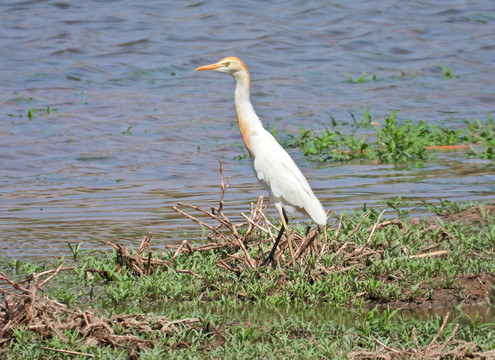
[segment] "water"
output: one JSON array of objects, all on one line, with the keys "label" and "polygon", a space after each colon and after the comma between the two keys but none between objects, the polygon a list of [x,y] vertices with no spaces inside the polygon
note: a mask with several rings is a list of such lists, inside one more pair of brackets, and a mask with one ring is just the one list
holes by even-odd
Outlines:
[{"label": "water", "polygon": [[[0,256],[48,259],[68,252],[66,242],[85,242],[85,247],[99,246],[98,239],[135,244],[149,231],[154,232],[155,246],[197,238],[201,231],[169,209],[179,200],[208,208],[219,200],[218,159],[223,159],[225,175],[231,177],[231,186],[225,197],[230,215],[248,211],[250,203],[265,192],[254,178],[248,160],[234,161],[242,143],[235,121],[232,78],[217,73],[195,73],[192,69],[230,55],[240,56],[250,68],[252,79],[252,102],[267,128],[275,127],[280,136],[297,133],[299,125],[313,129],[325,129],[333,115],[339,122],[351,121],[350,112],[360,117],[366,105],[377,122],[399,108],[399,118],[423,120],[458,128],[463,126],[463,120],[486,119],[486,112],[495,113],[495,5],[492,0],[464,1],[355,1],[345,5],[323,1],[237,2],[182,1],[166,3],[154,0],[140,4],[132,1],[76,1],[5,1],[0,4]],[[495,196],[495,167],[492,161],[472,160],[460,153],[443,154],[420,167],[399,170],[390,165],[329,164],[321,167],[309,162],[296,149],[291,152],[325,207],[336,211],[359,208],[364,204],[385,206],[379,202],[400,196],[412,199],[493,200]],[[381,79],[363,84],[348,84],[344,71],[357,79],[362,70]],[[454,79],[443,78],[441,64],[453,68]],[[29,109],[39,109],[27,117]]]}]

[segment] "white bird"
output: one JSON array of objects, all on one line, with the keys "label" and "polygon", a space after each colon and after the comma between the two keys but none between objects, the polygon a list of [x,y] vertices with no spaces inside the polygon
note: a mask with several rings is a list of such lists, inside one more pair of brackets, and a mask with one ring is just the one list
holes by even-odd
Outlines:
[{"label": "white bird", "polygon": [[268,258],[264,261],[263,265],[274,261],[274,255],[284,229],[286,232],[293,266],[295,264],[294,253],[291,241],[289,236],[288,221],[285,211],[291,212],[297,210],[309,216],[319,225],[326,225],[327,215],[321,203],[315,196],[306,179],[291,157],[276,140],[263,126],[250,101],[250,74],[245,64],[238,57],[226,57],[218,62],[196,68],[195,71],[202,70],[212,70],[232,75],[236,81],[235,92],[235,105],[237,116],[237,120],[241,135],[249,154],[253,170],[257,178],[269,193],[271,199],[279,213],[282,226]]}]

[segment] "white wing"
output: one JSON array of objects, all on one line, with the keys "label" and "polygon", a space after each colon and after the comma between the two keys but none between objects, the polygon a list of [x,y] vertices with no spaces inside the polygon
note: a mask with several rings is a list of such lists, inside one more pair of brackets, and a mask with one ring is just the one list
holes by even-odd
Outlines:
[{"label": "white wing", "polygon": [[280,203],[286,210],[290,211],[295,208],[308,214],[317,224],[322,225],[326,224],[326,213],[323,207],[312,191],[306,179],[290,156],[280,145],[270,133],[263,129],[262,131],[251,132],[250,137],[252,153],[252,167],[258,179],[269,192],[272,200],[275,204]]}]

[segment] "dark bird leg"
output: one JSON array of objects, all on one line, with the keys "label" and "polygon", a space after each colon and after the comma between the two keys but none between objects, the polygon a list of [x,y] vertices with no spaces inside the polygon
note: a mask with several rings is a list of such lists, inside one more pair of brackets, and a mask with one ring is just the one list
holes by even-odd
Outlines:
[{"label": "dark bird leg", "polygon": [[283,216],[285,221],[285,224],[284,223],[282,224],[279,232],[272,248],[267,258],[262,262],[261,266],[265,266],[271,263],[272,265],[274,262],[274,258],[278,245],[283,234],[286,226],[285,225],[288,224],[288,218],[286,214],[284,209],[282,209]]}]

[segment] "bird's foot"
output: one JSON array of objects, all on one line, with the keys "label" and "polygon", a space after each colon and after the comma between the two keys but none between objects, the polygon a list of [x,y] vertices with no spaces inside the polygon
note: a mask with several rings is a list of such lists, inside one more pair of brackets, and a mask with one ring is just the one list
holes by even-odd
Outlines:
[{"label": "bird's foot", "polygon": [[269,255],[261,264],[260,267],[262,267],[272,264],[270,265],[275,266],[275,261],[274,257]]}]

